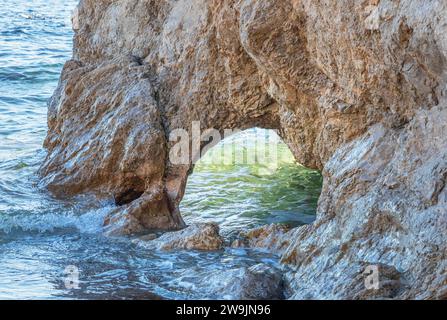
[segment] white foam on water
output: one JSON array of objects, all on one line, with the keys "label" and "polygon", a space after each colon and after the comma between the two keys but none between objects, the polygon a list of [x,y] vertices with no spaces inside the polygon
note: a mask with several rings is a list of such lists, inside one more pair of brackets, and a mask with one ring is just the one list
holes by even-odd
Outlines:
[{"label": "white foam on water", "polygon": [[36,213],[32,214],[19,212],[12,215],[0,215],[0,231],[7,234],[13,233],[17,231],[28,232],[47,233],[51,233],[61,229],[75,229],[82,233],[98,233],[102,231],[103,223],[105,216],[114,208],[110,206],[98,209],[92,210],[82,214],[76,214],[72,212],[58,213]]}]

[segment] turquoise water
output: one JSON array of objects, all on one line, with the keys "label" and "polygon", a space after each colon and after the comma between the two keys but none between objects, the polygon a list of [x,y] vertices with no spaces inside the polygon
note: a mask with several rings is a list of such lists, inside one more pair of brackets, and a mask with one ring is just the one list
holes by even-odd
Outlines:
[{"label": "turquoise water", "polygon": [[[65,298],[88,299],[125,298],[223,298],[213,292],[211,284],[202,285],[201,279],[220,270],[248,266],[261,262],[274,266],[278,264],[277,257],[260,251],[227,249],[219,252],[175,252],[171,253],[153,252],[137,247],[127,238],[108,238],[103,236],[101,230],[102,221],[112,204],[81,196],[74,199],[58,200],[37,187],[38,179],[36,172],[46,152],[41,147],[46,133],[46,103],[56,86],[63,63],[71,57],[72,35],[70,14],[78,1],[18,0],[1,0],[0,5],[0,298],[46,299]],[[321,175],[296,165],[286,146],[276,139],[280,151],[277,165],[268,164],[246,165],[240,164],[210,165],[200,161],[189,180],[186,195],[180,206],[187,222],[216,221],[221,225],[223,233],[229,238],[243,228],[275,222],[297,225],[311,221],[321,186]],[[65,287],[67,266],[75,266],[79,272],[79,290]],[[239,145],[238,139],[248,136],[253,143],[263,131],[250,130],[229,140],[222,146]],[[215,158],[220,146],[204,157]]]}]

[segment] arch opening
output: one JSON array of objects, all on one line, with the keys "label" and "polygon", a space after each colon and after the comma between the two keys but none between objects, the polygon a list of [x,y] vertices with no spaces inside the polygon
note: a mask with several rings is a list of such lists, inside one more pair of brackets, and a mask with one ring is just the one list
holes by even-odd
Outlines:
[{"label": "arch opening", "polygon": [[192,173],[188,178],[185,193],[180,205],[182,216],[187,224],[213,221],[219,224],[223,234],[234,234],[246,229],[274,223],[287,224],[293,227],[314,222],[317,204],[321,192],[322,182],[322,176],[318,171],[305,168],[297,163],[291,151],[274,130],[257,128],[252,128],[237,133],[223,140],[208,150],[196,164]]}]

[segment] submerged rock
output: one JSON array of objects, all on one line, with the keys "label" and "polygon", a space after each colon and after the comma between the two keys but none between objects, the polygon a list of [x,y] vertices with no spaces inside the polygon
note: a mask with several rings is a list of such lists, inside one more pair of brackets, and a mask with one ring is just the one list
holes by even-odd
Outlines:
[{"label": "submerged rock", "polygon": [[[445,295],[447,236],[447,17],[447,2],[415,0],[387,1],[194,0],[137,0],[105,1],[83,0],[76,9],[73,59],[65,64],[58,87],[49,103],[48,122],[49,130],[45,143],[48,153],[40,171],[43,184],[57,194],[66,195],[94,192],[100,197],[116,200],[117,208],[106,220],[108,230],[114,234],[132,233],[147,229],[178,230],[185,226],[178,208],[184,193],[188,174],[192,171],[194,154],[183,164],[170,159],[175,142],[168,138],[182,128],[190,132],[193,121],[200,121],[200,128],[241,129],[256,127],[277,129],[300,164],[323,171],[324,183],[315,223],[290,232],[282,261],[292,265],[296,271],[290,276],[295,298],[352,298],[352,283],[358,275],[359,261],[375,261],[402,271],[412,286],[400,290],[395,298],[439,298]],[[192,243],[173,236],[171,247],[188,247]]]},{"label": "submerged rock", "polygon": [[191,225],[181,231],[168,232],[155,239],[148,238],[146,237],[137,239],[135,243],[147,248],[152,248],[160,250],[178,250],[182,249],[187,250],[204,250],[206,251],[222,249],[224,242],[223,238],[219,235],[219,228],[217,224],[213,223],[201,223]]},{"label": "submerged rock", "polygon": [[222,270],[204,278],[202,281],[203,286],[209,287],[210,294],[228,299],[240,299],[242,300],[257,299],[271,300],[284,299],[284,283],[281,271],[265,264],[259,264],[254,266],[237,269]]}]

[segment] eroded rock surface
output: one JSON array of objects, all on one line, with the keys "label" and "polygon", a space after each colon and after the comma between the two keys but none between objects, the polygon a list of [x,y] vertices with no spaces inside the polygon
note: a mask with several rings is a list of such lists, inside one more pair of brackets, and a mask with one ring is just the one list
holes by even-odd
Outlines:
[{"label": "eroded rock surface", "polygon": [[49,132],[45,144],[49,154],[41,169],[42,183],[58,194],[68,195],[89,192],[115,200],[118,209],[106,220],[110,233],[131,233],[145,229],[178,229],[185,227],[178,209],[193,162],[177,165],[170,162],[169,155],[174,142],[168,140],[170,133],[177,128],[190,129],[192,121],[200,121],[202,128],[241,129],[257,126],[277,129],[300,163],[323,171],[324,183],[315,223],[289,232],[290,242],[281,259],[296,269],[288,275],[295,298],[364,298],[358,277],[367,264],[381,264],[395,269],[411,285],[385,294],[394,298],[444,298],[447,279],[447,86],[447,2],[418,0],[146,0],[82,0],[73,19],[75,31],[73,59],[65,64],[59,85],[49,105]]}]

